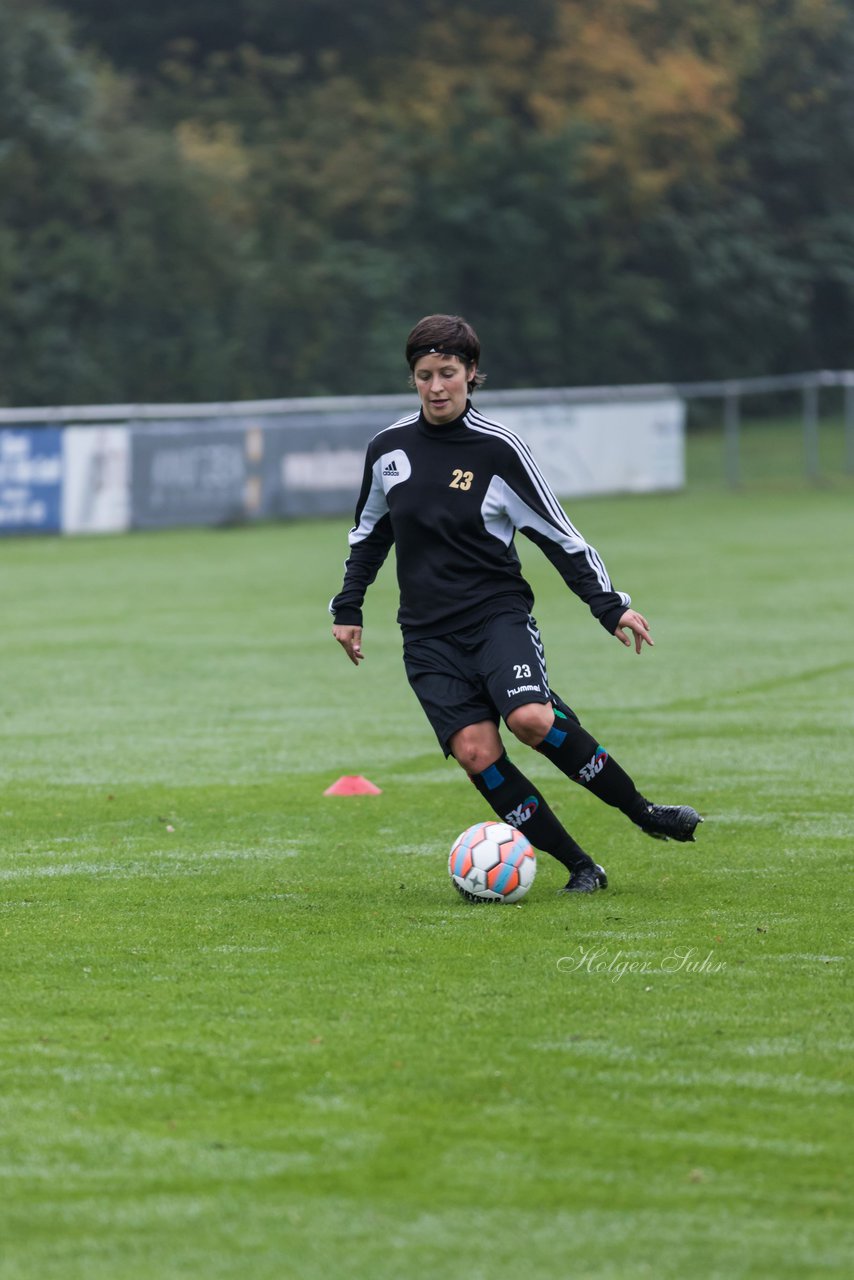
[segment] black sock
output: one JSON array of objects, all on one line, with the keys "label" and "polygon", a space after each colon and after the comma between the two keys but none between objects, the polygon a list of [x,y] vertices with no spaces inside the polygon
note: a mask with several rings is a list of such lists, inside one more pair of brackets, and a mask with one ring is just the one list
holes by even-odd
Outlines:
[{"label": "black sock", "polygon": [[536,849],[548,853],[571,871],[590,864],[591,860],[564,828],[539,791],[511,762],[505,752],[499,759],[480,774],[470,775],[471,781],[501,819],[522,832]]},{"label": "black sock", "polygon": [[604,802],[619,809],[635,823],[646,813],[648,802],[638,791],[632,779],[596,740],[583,728],[574,712],[560,699],[553,695],[555,722],[544,740],[537,749],[573,781],[583,786]]}]

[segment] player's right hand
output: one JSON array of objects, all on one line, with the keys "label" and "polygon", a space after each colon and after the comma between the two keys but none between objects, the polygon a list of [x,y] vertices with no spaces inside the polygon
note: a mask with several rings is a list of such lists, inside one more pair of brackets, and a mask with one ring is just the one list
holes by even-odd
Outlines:
[{"label": "player's right hand", "polygon": [[334,624],[332,630],[333,636],[344,649],[348,657],[353,664],[358,666],[365,656],[361,649],[361,640],[362,630],[361,626]]}]

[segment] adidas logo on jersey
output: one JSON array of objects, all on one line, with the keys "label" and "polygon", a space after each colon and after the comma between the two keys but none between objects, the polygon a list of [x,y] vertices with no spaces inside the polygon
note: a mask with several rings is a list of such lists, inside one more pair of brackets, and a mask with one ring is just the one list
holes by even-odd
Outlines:
[{"label": "adidas logo on jersey", "polygon": [[387,493],[395,486],[410,479],[412,470],[410,461],[403,449],[394,449],[380,456],[376,464],[376,474],[382,485],[383,490]]}]

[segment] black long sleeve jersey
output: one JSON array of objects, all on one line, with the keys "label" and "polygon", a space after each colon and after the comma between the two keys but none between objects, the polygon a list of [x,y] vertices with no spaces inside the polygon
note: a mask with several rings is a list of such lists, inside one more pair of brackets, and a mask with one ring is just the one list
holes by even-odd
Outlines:
[{"label": "black long sleeve jersey", "polygon": [[539,546],[567,583],[608,631],[613,633],[631,598],[613,588],[601,558],[569,520],[526,446],[512,431],[480,414],[469,402],[464,415],[447,425],[433,426],[419,413],[403,418],[376,435],[368,446],[342,589],[328,606],[337,624],[361,625],[363,599],[394,543],[401,600],[397,619],[407,639],[447,634],[498,613],[518,609],[531,612],[534,594],[523,576],[513,537],[518,530]]}]

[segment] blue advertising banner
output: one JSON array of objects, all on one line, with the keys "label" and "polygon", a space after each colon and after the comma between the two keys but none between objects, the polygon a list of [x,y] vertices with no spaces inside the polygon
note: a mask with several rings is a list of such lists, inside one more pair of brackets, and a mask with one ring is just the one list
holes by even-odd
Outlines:
[{"label": "blue advertising banner", "polygon": [[0,533],[43,532],[59,532],[61,525],[62,480],[63,474],[61,429],[57,427],[0,429]]}]

